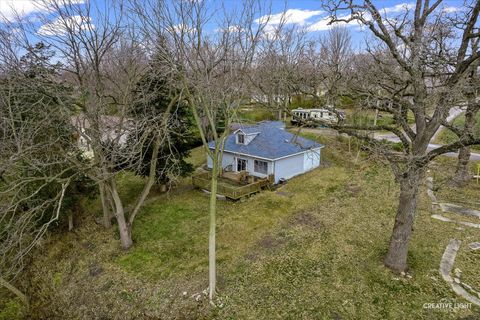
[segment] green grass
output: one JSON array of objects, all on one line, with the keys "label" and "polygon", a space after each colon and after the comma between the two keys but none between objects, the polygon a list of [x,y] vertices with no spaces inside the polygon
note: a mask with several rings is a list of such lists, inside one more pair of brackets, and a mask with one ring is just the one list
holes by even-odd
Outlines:
[{"label": "green grass", "polygon": [[[369,125],[373,126],[375,117],[375,111],[370,110],[347,109],[346,123],[350,124],[359,125]],[[379,112],[379,116],[377,119],[377,125],[380,126],[387,125],[391,125],[395,124],[395,122],[392,115],[384,112]],[[414,124],[414,118],[413,113],[409,112],[407,120],[409,124]]]},{"label": "green grass", "polygon": [[[293,179],[276,191],[265,191],[240,202],[219,201],[217,221],[218,308],[211,308],[202,294],[197,302],[196,295],[208,287],[208,195],[191,187],[188,178],[168,194],[152,195],[133,225],[134,247],[127,252],[120,250],[115,230],[103,230],[86,216],[77,232],[52,238],[30,269],[35,313],[36,317],[103,318],[236,319],[455,319],[472,315],[479,308],[454,312],[423,309],[424,302],[460,301],[438,274],[440,258],[450,238],[466,240],[480,236],[479,230],[457,230],[454,226],[431,219],[429,202],[422,192],[409,258],[411,279],[393,274],[382,266],[382,258],[386,250],[394,219],[398,190],[389,169],[361,158],[356,164],[351,161],[356,155],[347,153],[345,144],[335,138],[324,137],[320,140],[327,146],[322,152],[323,167]],[[477,260],[462,251],[460,263],[470,266],[467,276],[472,279],[480,271]],[[123,198],[138,187],[139,180],[127,175],[120,180]],[[192,151],[191,160],[196,166],[204,163],[202,149]],[[98,275],[91,275],[91,269],[99,265],[103,271]]]},{"label": "green grass", "polygon": [[24,311],[24,307],[19,299],[12,297],[7,297],[7,293],[5,291],[5,296],[0,296],[0,320],[8,320],[23,319],[22,315]]},{"label": "green grass", "polygon": [[259,105],[249,105],[239,109],[238,116],[239,120],[246,122],[255,123],[260,121],[269,120],[274,120],[278,118],[274,111],[268,109]]},{"label": "green grass", "polygon": [[[438,135],[436,141],[434,142],[441,144],[447,144],[452,143],[458,140],[458,137],[453,132],[449,130],[444,128]],[[474,128],[474,136],[476,137],[480,137],[480,113],[476,113],[476,124]],[[466,115],[462,114],[456,118],[453,123],[454,126],[460,127],[464,126],[465,120],[465,116]],[[473,150],[480,151],[480,147],[479,145],[475,145],[471,147]]]}]

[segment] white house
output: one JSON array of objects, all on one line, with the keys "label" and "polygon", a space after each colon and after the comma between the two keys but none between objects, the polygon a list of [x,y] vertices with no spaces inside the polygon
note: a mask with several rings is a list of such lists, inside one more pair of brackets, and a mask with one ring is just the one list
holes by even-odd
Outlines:
[{"label": "white house", "polygon": [[[288,179],[316,168],[320,165],[321,150],[324,146],[316,142],[293,134],[285,130],[284,122],[277,122],[262,122],[256,125],[238,127],[232,134],[227,137],[224,148],[222,160],[222,168],[226,171],[232,171],[236,172],[247,171],[250,175],[263,178],[273,174],[275,183]],[[207,161],[208,168],[212,168],[212,159],[208,156]],[[214,144],[212,141],[209,146],[213,150]]]},{"label": "white house", "polygon": [[[121,146],[125,145],[127,141],[128,135],[133,129],[133,120],[127,118],[123,118],[115,116],[107,116],[101,115],[98,120],[99,130],[99,134],[102,142],[113,141]],[[71,117],[71,123],[75,132],[74,137],[79,147],[87,157],[93,157],[93,151],[91,145],[91,140],[88,133],[92,133],[93,129],[90,124],[87,117],[82,114]]]}]

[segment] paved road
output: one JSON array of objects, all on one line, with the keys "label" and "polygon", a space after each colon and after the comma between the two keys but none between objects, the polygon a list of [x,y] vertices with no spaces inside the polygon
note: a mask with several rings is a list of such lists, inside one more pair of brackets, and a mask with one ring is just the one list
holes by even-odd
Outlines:
[{"label": "paved road", "polygon": [[[400,142],[400,139],[394,134],[389,132],[387,133],[375,133],[374,135],[375,139],[381,140],[385,140],[395,142]],[[447,122],[451,122],[453,120],[462,113],[464,112],[464,109],[459,107],[455,107],[451,109],[447,118]],[[440,127],[436,132],[432,138],[431,141],[435,141],[438,135],[444,128],[445,127],[441,126]],[[415,130],[415,125],[410,126],[414,132]],[[432,150],[435,146],[439,145],[432,144]]]},{"label": "paved road", "polygon": [[[385,140],[393,142],[400,142],[400,140],[397,136],[392,133],[375,133],[374,138],[378,140]],[[326,135],[334,135],[337,133],[333,130],[327,129],[321,129],[303,128],[302,130],[303,132],[320,133]],[[451,109],[449,114],[447,118],[447,122],[450,122],[464,112],[464,108],[456,107]],[[480,159],[480,153],[471,153],[470,160],[479,161]],[[427,149],[429,151],[440,147],[443,145],[432,143],[430,143]],[[430,141],[435,141],[440,131],[445,128],[441,126],[434,135]],[[458,157],[458,152],[451,152],[443,155],[450,157]],[[411,129],[415,131],[415,125],[413,125]]]},{"label": "paved road", "polygon": [[[374,138],[380,140],[385,140],[393,142],[400,142],[400,139],[395,135],[391,133],[379,133],[374,135]],[[464,108],[456,107],[451,109],[449,114],[447,118],[447,122],[451,122],[457,117],[465,111]],[[441,144],[430,143],[427,149],[429,151],[438,148],[442,146]],[[470,160],[479,161],[480,159],[480,153],[471,153]],[[441,126],[434,135],[430,141],[435,141],[439,134],[445,127]],[[451,152],[443,155],[450,157],[458,157],[458,152]],[[415,126],[412,126],[412,129],[415,130]]]}]

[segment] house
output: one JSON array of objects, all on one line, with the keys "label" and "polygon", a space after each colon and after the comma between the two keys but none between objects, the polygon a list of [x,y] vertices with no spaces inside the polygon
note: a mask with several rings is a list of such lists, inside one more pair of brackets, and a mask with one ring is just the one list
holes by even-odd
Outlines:
[{"label": "house", "polygon": [[[249,126],[238,126],[233,129],[233,133],[226,138],[222,160],[222,167],[224,171],[228,171],[239,172],[246,171],[249,175],[261,178],[265,178],[273,175],[273,179],[275,183],[288,179],[316,168],[320,165],[321,150],[324,146],[314,141],[295,135],[285,130],[285,126],[283,122],[275,121],[268,121]],[[207,159],[207,166],[212,169],[212,160],[209,156]],[[214,149],[214,143],[210,141],[209,148]]]},{"label": "house", "polygon": [[336,110],[338,113],[338,117],[335,112],[331,111],[334,107],[330,106],[327,108],[322,108],[304,109],[300,108],[292,110],[293,116],[291,122],[293,124],[297,124],[307,120],[321,120],[330,123],[337,122],[339,116],[341,120],[345,119],[345,115],[344,111],[340,110]]},{"label": "house", "polygon": [[[128,135],[134,128],[133,120],[126,118],[114,116],[101,115],[98,120],[99,132],[98,133],[102,142],[112,141],[121,146],[126,145]],[[91,137],[88,135],[94,133],[94,129],[85,115],[81,114],[71,117],[71,122],[74,132],[74,138],[79,148],[84,152],[86,156],[91,157],[93,156],[91,144]]]}]

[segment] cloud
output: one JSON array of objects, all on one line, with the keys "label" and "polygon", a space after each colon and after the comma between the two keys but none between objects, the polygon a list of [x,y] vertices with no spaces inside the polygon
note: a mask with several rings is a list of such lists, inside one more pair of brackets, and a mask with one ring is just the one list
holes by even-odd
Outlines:
[{"label": "cloud", "polygon": [[240,33],[244,32],[244,30],[241,26],[237,25],[231,25],[227,27],[223,27],[215,29],[215,32],[223,33],[221,32],[228,33]]},{"label": "cloud", "polygon": [[323,31],[328,30],[332,28],[336,25],[340,25],[351,26],[353,22],[349,24],[347,24],[344,22],[337,22],[329,25],[330,19],[331,21],[330,17],[325,17],[320,20],[316,22],[309,25],[307,29],[307,30],[312,32],[319,31]]},{"label": "cloud", "polygon": [[48,36],[56,36],[65,35],[70,30],[77,32],[81,30],[94,29],[95,25],[91,23],[91,18],[77,15],[64,18],[59,17],[52,21],[48,23],[41,26],[37,32],[39,35]]},{"label": "cloud", "polygon": [[271,15],[266,15],[259,18],[254,21],[259,24],[263,23],[267,23],[269,25],[278,25],[283,22],[287,24],[297,24],[302,25],[306,24],[309,19],[313,17],[321,15],[324,12],[320,10],[312,10],[292,9],[288,9],[287,11]]},{"label": "cloud", "polygon": [[[46,12],[50,11],[48,7],[48,1],[44,1],[47,3],[44,5],[39,3],[35,0],[0,0],[0,17],[9,20],[16,18],[17,14],[21,18],[25,17],[31,14],[39,12]],[[87,0],[70,0],[70,3],[75,4],[83,4]]]},{"label": "cloud", "polygon": [[463,8],[451,6],[447,6],[447,7],[442,8],[442,11],[446,13],[454,13],[462,10]]},{"label": "cloud", "polygon": [[[174,33],[182,34],[191,33],[195,33],[196,29],[196,28],[189,26],[186,24],[177,24],[172,27],[171,30]],[[187,0],[190,1],[192,0]]]},{"label": "cloud", "polygon": [[379,9],[380,13],[384,13],[388,14],[395,13],[403,13],[414,8],[414,4],[412,3],[401,3],[394,6],[388,7],[386,7]]},{"label": "cloud", "polygon": [[0,15],[7,19],[13,19],[17,13],[22,17],[23,17],[34,12],[42,11],[35,3],[33,0],[0,0]]},{"label": "cloud", "polygon": [[[329,30],[335,26],[356,27],[361,29],[363,25],[358,20],[354,19],[348,23],[344,22],[336,22],[329,25],[330,17],[326,16],[317,21],[308,25],[307,30],[312,32]],[[403,13],[413,8],[413,3],[401,3],[390,7],[386,7],[379,9],[379,12],[386,15],[391,14]],[[348,20],[352,15],[345,15],[344,16],[340,16],[337,18]],[[364,13],[364,18],[370,21],[371,17],[368,13]]]}]

